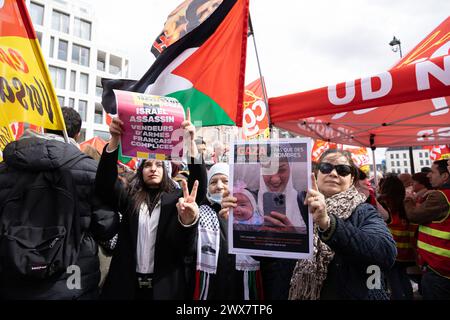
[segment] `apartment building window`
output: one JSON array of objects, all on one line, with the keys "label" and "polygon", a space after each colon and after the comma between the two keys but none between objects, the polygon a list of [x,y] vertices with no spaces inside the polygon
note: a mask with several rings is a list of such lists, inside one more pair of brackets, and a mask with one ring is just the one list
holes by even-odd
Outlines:
[{"label": "apartment building window", "polygon": [[69,98],[69,104],[68,104],[70,108],[74,108],[75,106],[75,99],[73,98]]},{"label": "apartment building window", "polygon": [[98,124],[102,124],[103,122],[103,109],[101,104],[100,103],[96,103],[95,106],[95,111],[94,122]]},{"label": "apartment building window", "polygon": [[399,154],[397,153],[396,155],[396,159],[399,159]]},{"label": "apartment building window", "polygon": [[74,35],[83,39],[90,40],[91,40],[91,23],[82,19],[75,17],[74,22]]},{"label": "apartment building window", "polygon": [[79,100],[78,105],[78,113],[79,113],[82,120],[82,121],[86,121],[87,107],[87,101],[83,100]]},{"label": "apartment building window", "polygon": [[73,44],[72,51],[72,62],[75,63],[85,66],[89,66],[89,61],[90,49],[76,44]]},{"label": "apartment building window", "polygon": [[397,161],[397,166],[400,167],[400,161]]},{"label": "apartment building window", "polygon": [[63,96],[57,96],[59,103],[60,107],[64,107],[65,99]]},{"label": "apartment building window", "polygon": [[428,152],[425,152],[425,157],[428,158],[429,156]]},{"label": "apartment building window", "polygon": [[390,154],[390,158],[393,159],[394,159],[394,155],[392,154]]},{"label": "apartment building window", "polygon": [[66,69],[53,66],[49,66],[49,69],[52,80],[55,87],[59,89],[65,89],[66,75]]},{"label": "apartment building window", "polygon": [[53,58],[54,57],[54,53],[55,39],[52,35],[50,38],[49,54],[50,58]]},{"label": "apartment building window", "polygon": [[80,93],[88,94],[89,76],[89,75],[84,73],[80,73],[80,77],[79,90]]},{"label": "apartment building window", "polygon": [[58,50],[58,59],[60,60],[67,61],[68,51],[68,42],[60,39],[59,41]]},{"label": "apartment building window", "polygon": [[33,2],[30,2],[30,14],[33,24],[39,25],[43,25],[44,10],[44,6]]},{"label": "apartment building window", "polygon": [[422,152],[419,152],[419,158],[422,158],[423,155]]},{"label": "apartment building window", "polygon": [[71,72],[70,81],[70,89],[71,91],[75,91],[76,89],[76,71],[72,70]]},{"label": "apartment building window", "polygon": [[404,161],[404,166],[407,166],[408,165],[407,161]]},{"label": "apartment building window", "polygon": [[403,153],[403,158],[406,159],[407,157],[406,158],[406,153]]},{"label": "apartment building window", "polygon": [[405,171],[403,172],[408,173],[408,168],[405,168]]},{"label": "apartment building window", "polygon": [[430,161],[428,160],[426,160],[426,165],[429,166],[430,165]]},{"label": "apartment building window", "polygon": [[39,43],[42,49],[42,33],[37,31],[36,30],[36,35]]},{"label": "apartment building window", "polygon": [[424,161],[422,160],[420,160],[420,165],[423,166],[424,165]]},{"label": "apartment building window", "polygon": [[391,161],[391,166],[394,167],[395,166],[395,162],[393,161]]},{"label": "apartment building window", "polygon": [[86,129],[81,129],[78,141],[80,142],[80,143],[85,141],[86,139]]},{"label": "apartment building window", "polygon": [[94,130],[94,136],[97,136],[101,138],[106,141],[110,139],[110,135],[109,132],[104,131],[100,131]]},{"label": "apartment building window", "polygon": [[67,33],[69,33],[69,15],[63,13],[55,10],[53,10],[52,15],[52,29],[62,32]]}]

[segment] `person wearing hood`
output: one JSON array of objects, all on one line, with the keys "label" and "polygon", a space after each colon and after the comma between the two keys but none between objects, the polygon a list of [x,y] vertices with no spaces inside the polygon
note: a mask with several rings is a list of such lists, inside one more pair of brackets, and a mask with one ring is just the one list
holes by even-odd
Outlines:
[{"label": "person wearing hood", "polygon": [[188,299],[184,257],[195,252],[195,236],[199,213],[198,204],[204,199],[206,191],[206,169],[204,163],[193,158],[198,154],[195,144],[195,129],[190,120],[190,113],[188,109],[186,120],[182,124],[186,138],[190,143],[189,179],[187,184],[184,180],[181,189],[176,189],[169,175],[170,167],[166,165],[166,161],[147,159],[142,160],[135,175],[126,187],[117,180],[117,163],[119,144],[123,130],[123,122],[118,118],[113,118],[110,128],[112,138],[103,151],[96,177],[96,190],[103,201],[123,214],[117,242],[112,258],[109,272],[106,278],[101,295],[102,299],[170,300],[177,299]]},{"label": "person wearing hood", "polygon": [[97,289],[100,278],[100,274],[97,242],[111,239],[118,230],[119,222],[119,216],[111,210],[98,207],[97,202],[94,198],[94,182],[97,166],[97,162],[80,151],[75,140],[79,134],[81,127],[81,119],[78,113],[71,108],[63,107],[62,112],[65,122],[70,143],[65,143],[61,132],[46,130],[45,135],[29,130],[18,140],[7,145],[4,151],[4,162],[0,164],[0,207],[8,199],[8,195],[19,179],[31,172],[37,172],[62,170],[70,172],[77,191],[74,197],[80,216],[81,243],[76,264],[81,270],[80,289],[69,289],[67,283],[70,273],[64,273],[58,278],[42,282],[33,283],[29,281],[25,283],[10,282],[10,278],[0,272],[0,299],[15,299],[26,300],[31,299],[48,300],[96,299],[98,295]]},{"label": "person wearing hood", "polygon": [[208,183],[207,198],[200,207],[200,216],[197,237],[197,249],[195,273],[195,282],[192,286],[194,300],[254,300],[261,299],[261,279],[259,271],[259,263],[249,256],[228,254],[228,239],[227,218],[219,215],[223,195],[228,191],[229,164],[217,163],[211,167],[208,173]]}]

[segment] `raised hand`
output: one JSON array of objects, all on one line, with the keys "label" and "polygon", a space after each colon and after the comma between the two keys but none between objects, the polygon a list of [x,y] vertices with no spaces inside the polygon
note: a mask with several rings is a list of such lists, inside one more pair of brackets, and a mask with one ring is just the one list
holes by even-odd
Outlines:
[{"label": "raised hand", "polygon": [[192,124],[191,119],[190,108],[188,108],[186,112],[186,120],[183,121],[181,125],[185,132],[184,135],[184,139],[189,143],[187,144],[190,155],[190,156],[194,157],[197,155],[198,151],[195,142],[195,126]]},{"label": "raised hand", "polygon": [[109,129],[111,136],[111,138],[107,148],[108,151],[114,151],[118,146],[120,142],[121,135],[123,134],[123,122],[117,117],[113,117],[110,125]]},{"label": "raised hand", "polygon": [[184,179],[182,182],[183,197],[179,198],[178,202],[176,206],[181,222],[185,225],[189,225],[193,223],[197,218],[199,214],[199,207],[195,201],[197,193],[198,186],[199,184],[197,180],[195,182],[192,189],[192,193],[189,193],[187,183]]},{"label": "raised hand", "polygon": [[195,128],[191,121],[191,119],[190,108],[188,108],[186,112],[186,120],[183,121],[181,125],[181,126],[185,131],[186,135],[187,133],[189,137],[190,135],[190,139],[193,140],[195,139]]},{"label": "raised hand", "polygon": [[311,176],[312,182],[312,188],[308,190],[306,198],[304,203],[308,206],[313,217],[314,222],[317,223],[322,230],[328,230],[330,223],[330,219],[327,213],[325,199],[324,195],[320,192],[318,188],[316,179],[314,174],[312,172]]}]

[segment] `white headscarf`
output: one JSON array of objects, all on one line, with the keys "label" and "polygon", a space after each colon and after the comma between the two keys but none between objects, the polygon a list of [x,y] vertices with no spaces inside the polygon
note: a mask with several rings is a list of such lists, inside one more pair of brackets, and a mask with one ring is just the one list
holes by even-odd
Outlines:
[{"label": "white headscarf", "polygon": [[[288,181],[285,188],[281,193],[285,194],[286,204],[286,214],[293,226],[298,227],[307,227],[304,221],[297,201],[298,193],[293,186],[292,172],[292,168],[290,168],[289,180]],[[264,172],[261,166],[260,185],[258,193],[258,204],[260,212],[264,214],[263,201],[263,195],[267,192],[271,192],[266,185],[264,181],[263,174]]]},{"label": "white headscarf", "polygon": [[214,203],[214,202],[211,197],[211,195],[209,191],[209,187],[212,177],[218,174],[222,174],[227,176],[228,178],[229,174],[229,165],[225,163],[216,163],[218,164],[213,165],[208,172],[207,194],[206,196],[207,198],[210,203]]}]

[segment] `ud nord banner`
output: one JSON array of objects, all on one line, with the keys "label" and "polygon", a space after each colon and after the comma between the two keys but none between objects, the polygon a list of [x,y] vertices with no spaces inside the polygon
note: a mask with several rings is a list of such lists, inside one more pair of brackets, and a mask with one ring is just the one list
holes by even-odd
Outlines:
[{"label": "ud nord banner", "polygon": [[118,90],[114,90],[119,117],[124,123],[124,132],[122,135],[122,154],[129,157],[134,157],[146,159],[158,159],[162,160],[181,157],[183,148],[183,132],[181,125],[185,118],[184,110],[180,103],[174,98],[142,94]]},{"label": "ud nord banner", "polygon": [[23,0],[0,0],[0,7],[0,126],[4,128],[15,122],[26,122],[38,126],[56,130],[66,130],[61,112],[37,38]]}]

